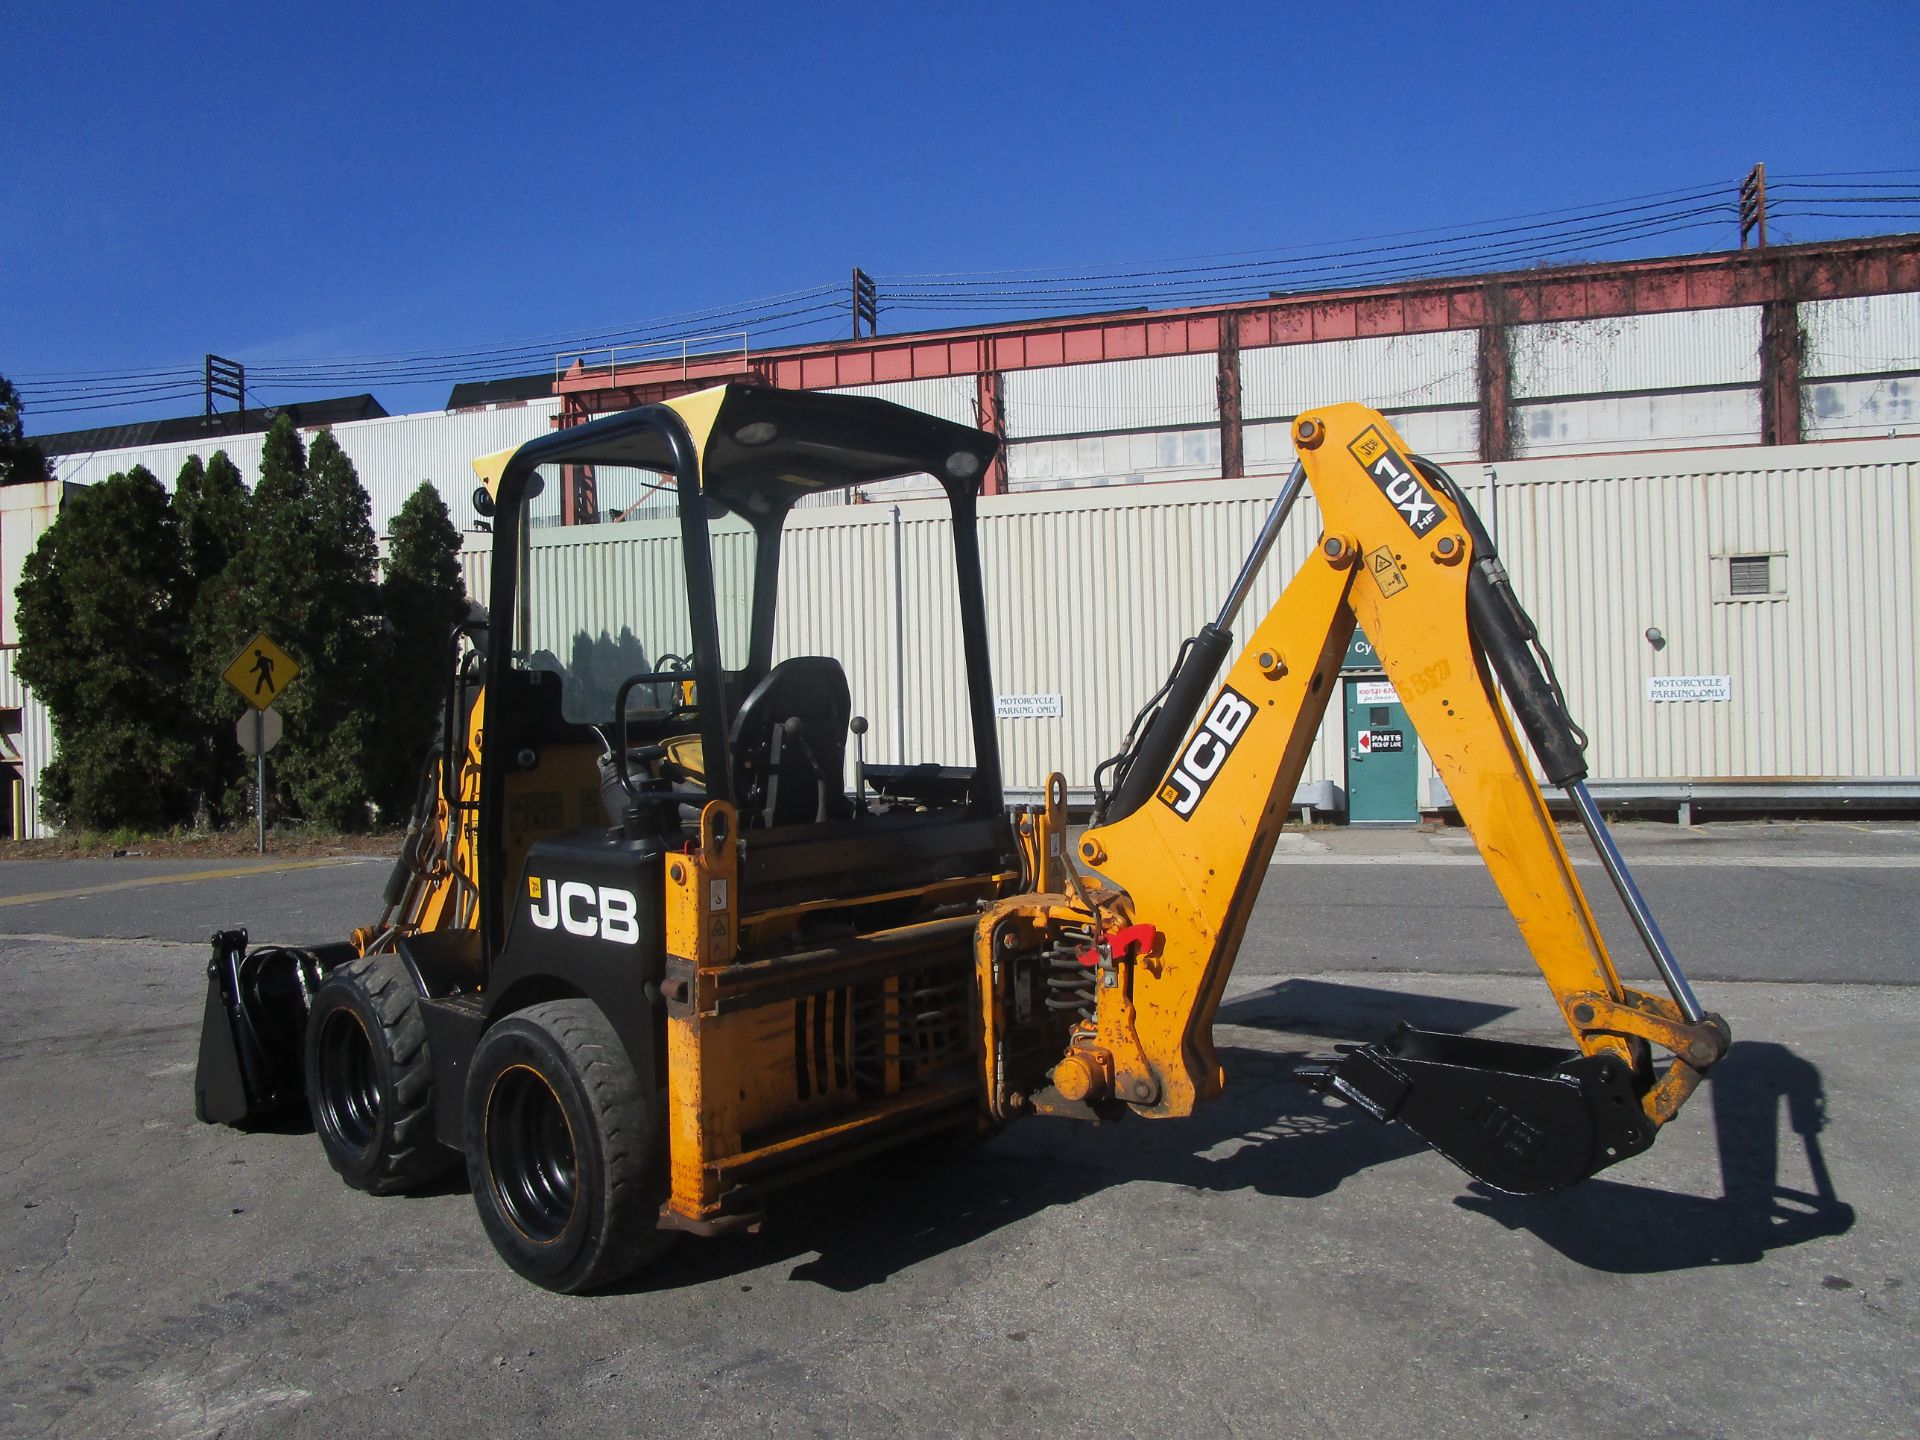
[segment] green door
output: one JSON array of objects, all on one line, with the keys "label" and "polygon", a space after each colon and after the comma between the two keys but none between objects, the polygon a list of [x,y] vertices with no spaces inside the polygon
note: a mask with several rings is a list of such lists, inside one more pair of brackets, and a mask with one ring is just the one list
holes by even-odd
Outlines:
[{"label": "green door", "polygon": [[1345,682],[1345,712],[1346,783],[1350,823],[1417,821],[1417,741],[1407,716],[1388,680],[1349,677]]}]

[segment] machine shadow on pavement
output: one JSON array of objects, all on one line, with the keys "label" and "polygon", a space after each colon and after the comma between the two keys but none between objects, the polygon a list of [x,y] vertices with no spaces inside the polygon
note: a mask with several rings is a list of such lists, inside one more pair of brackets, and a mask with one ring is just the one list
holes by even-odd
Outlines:
[{"label": "machine shadow on pavement", "polygon": [[[1595,1270],[1626,1274],[1657,1273],[1711,1266],[1755,1263],[1771,1250],[1846,1233],[1855,1221],[1855,1209],[1838,1198],[1819,1138],[1827,1120],[1825,1092],[1819,1069],[1780,1043],[1739,1040],[1713,1070],[1706,1087],[1711,1100],[1724,1191],[1718,1199],[1680,1194],[1598,1179],[1560,1194],[1536,1199],[1514,1198],[1474,1185],[1474,1194],[1455,1202],[1514,1229],[1526,1229],[1574,1261]],[[1809,1192],[1782,1184],[1780,1173],[1782,1122],[1801,1144],[1813,1188]]]},{"label": "machine shadow on pavement", "polygon": [[[916,1165],[892,1155],[781,1194],[761,1235],[683,1245],[627,1288],[634,1291],[681,1288],[798,1259],[789,1277],[842,1291],[859,1290],[1055,1206],[1075,1205],[1115,1186],[1142,1181],[1202,1193],[1250,1192],[1278,1198],[1309,1199],[1333,1193],[1350,1175],[1419,1153],[1425,1146],[1401,1127],[1383,1127],[1350,1107],[1326,1102],[1292,1077],[1316,1052],[1235,1046],[1222,1035],[1219,1050],[1230,1079],[1224,1096],[1179,1122],[1124,1120],[1118,1128],[1065,1121],[1027,1120],[977,1148],[957,1138],[943,1157],[926,1153]],[[1510,1007],[1294,978],[1237,998],[1221,1007],[1218,1025],[1341,1038],[1379,1038],[1395,1020],[1469,1028],[1509,1012]]]},{"label": "machine shadow on pavement", "polygon": [[1063,1120],[1030,1120],[978,1147],[957,1138],[946,1156],[889,1156],[792,1189],[778,1197],[762,1234],[683,1245],[629,1286],[631,1290],[676,1289],[796,1259],[789,1277],[844,1292],[882,1283],[909,1268],[1055,1207],[1077,1205],[1112,1187],[1145,1181],[1201,1194],[1247,1190],[1274,1197],[1303,1199],[1326,1195],[1363,1169],[1413,1154],[1425,1147],[1406,1133],[1384,1130],[1357,1113],[1327,1106],[1290,1075],[1309,1055],[1221,1046],[1220,1054],[1233,1079],[1225,1096],[1191,1118],[1164,1124],[1130,1119],[1113,1128]]},{"label": "machine shadow on pavement", "polygon": [[[1177,1123],[1126,1119],[1117,1127],[1032,1119],[979,1144],[966,1136],[940,1137],[788,1189],[777,1196],[761,1233],[684,1243],[617,1293],[681,1289],[796,1261],[787,1277],[850,1293],[1055,1207],[1076,1205],[1110,1188],[1140,1181],[1212,1195],[1243,1191],[1282,1199],[1311,1199],[1333,1193],[1352,1175],[1420,1153],[1425,1145],[1400,1126],[1381,1126],[1351,1107],[1325,1101],[1294,1079],[1293,1070],[1325,1051],[1233,1044],[1233,1028],[1342,1040],[1376,1040],[1398,1021],[1464,1033],[1513,1012],[1510,1006],[1310,979],[1289,979],[1231,999],[1219,1011],[1220,1053],[1230,1081],[1223,1097]],[[1827,1116],[1819,1069],[1776,1042],[1742,1041],[1715,1068],[1709,1085],[1724,1193],[1715,1199],[1596,1179],[1549,1197],[1514,1197],[1475,1184],[1455,1204],[1535,1235],[1579,1265],[1614,1273],[1652,1273],[1759,1261],[1767,1251],[1847,1232],[1856,1214],[1836,1193],[1819,1140]],[[1782,1120],[1803,1145],[1812,1191],[1789,1188],[1780,1179]],[[257,1134],[286,1135],[312,1129],[304,1114],[250,1126]],[[439,1197],[467,1191],[465,1170],[457,1168],[418,1193]]]}]

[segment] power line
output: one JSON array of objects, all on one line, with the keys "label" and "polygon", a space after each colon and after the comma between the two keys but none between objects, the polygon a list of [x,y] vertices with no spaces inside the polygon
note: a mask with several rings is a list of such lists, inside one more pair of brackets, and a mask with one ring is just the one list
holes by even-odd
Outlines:
[{"label": "power line", "polygon": [[[881,313],[1046,313],[1070,310],[1217,303],[1288,293],[1482,272],[1619,251],[1665,237],[1738,225],[1738,185],[1716,182],[1464,224],[1151,262],[876,276]],[[249,379],[260,394],[502,378],[604,352],[692,345],[736,332],[764,346],[765,337],[834,327],[847,308],[844,282],[807,287],[740,303],[689,309],[626,326],[465,347],[248,364]],[[1784,174],[1773,178],[1775,217],[1859,220],[1920,219],[1919,169]],[[198,365],[31,373],[14,377],[20,392],[37,413],[68,413],[167,402],[196,392],[202,373]],[[1917,177],[1896,181],[1862,177]]]}]

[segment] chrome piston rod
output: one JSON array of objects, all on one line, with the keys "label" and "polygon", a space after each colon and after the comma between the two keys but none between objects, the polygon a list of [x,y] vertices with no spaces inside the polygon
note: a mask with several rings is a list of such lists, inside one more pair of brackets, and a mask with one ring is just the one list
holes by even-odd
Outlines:
[{"label": "chrome piston rod", "polygon": [[1214,625],[1217,630],[1230,631],[1271,549],[1305,486],[1306,478],[1303,465],[1296,461],[1277,496],[1249,554],[1240,571]]},{"label": "chrome piston rod", "polygon": [[1583,779],[1574,781],[1566,787],[1586,832],[1673,999],[1689,1023],[1699,1024],[1706,1015],[1623,860]]}]

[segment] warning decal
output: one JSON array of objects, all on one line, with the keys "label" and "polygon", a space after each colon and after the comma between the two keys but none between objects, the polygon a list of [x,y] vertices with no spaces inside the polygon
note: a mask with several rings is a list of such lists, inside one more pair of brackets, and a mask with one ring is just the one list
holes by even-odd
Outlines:
[{"label": "warning decal", "polygon": [[1383,597],[1390,597],[1407,588],[1408,583],[1389,547],[1381,546],[1366,557],[1367,569],[1376,581]]}]

